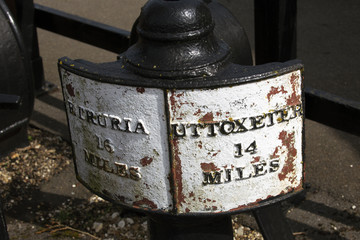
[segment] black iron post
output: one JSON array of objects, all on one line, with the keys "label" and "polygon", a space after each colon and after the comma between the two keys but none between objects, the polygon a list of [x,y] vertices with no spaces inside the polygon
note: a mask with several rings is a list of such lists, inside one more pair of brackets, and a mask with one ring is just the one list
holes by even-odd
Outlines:
[{"label": "black iron post", "polygon": [[253,210],[253,214],[255,217],[260,230],[265,240],[289,240],[294,239],[291,229],[286,220],[284,214],[283,215],[279,202],[271,205],[257,209]]},{"label": "black iron post", "polygon": [[1,199],[0,200],[0,239],[3,240],[8,240],[9,238],[8,234],[7,229],[5,218],[3,213]]},{"label": "black iron post", "polygon": [[34,86],[35,94],[38,95],[51,90],[57,87],[53,84],[45,81],[44,74],[42,58],[41,58],[39,50],[37,32],[35,24],[35,15],[34,4],[33,0],[24,1],[20,0],[7,0],[5,1],[13,15],[21,31],[27,54],[30,58],[34,82]]},{"label": "black iron post", "polygon": [[297,58],[296,57],[296,28],[297,0],[276,0],[272,1],[266,0],[255,0],[255,47],[256,65],[271,62],[282,62]]},{"label": "black iron post", "polygon": [[160,216],[151,216],[149,219],[149,232],[152,240],[206,240],[210,239],[223,240],[233,240],[233,232],[231,218],[230,216],[218,217],[192,217],[180,218]]},{"label": "black iron post", "polygon": [[[297,1],[293,0],[289,1],[285,0],[277,0],[273,1],[263,0],[255,0],[255,61],[257,65],[272,62],[282,62],[297,58],[296,57],[296,28],[297,6]],[[266,207],[254,210],[253,213],[256,219],[260,229],[263,235],[264,239],[294,239],[289,226],[282,212],[279,204],[275,204]]]},{"label": "black iron post", "polygon": [[[181,0],[151,0],[143,8],[133,32],[138,40],[113,63],[95,64],[82,60],[72,60],[66,57],[59,59],[59,69],[72,141],[80,143],[74,146],[75,163],[78,179],[97,195],[119,204],[145,212],[149,215],[149,228],[152,239],[198,239],[213,239],[228,240],[233,239],[231,215],[276,203],[302,191],[303,187],[302,144],[303,135],[302,90],[302,64],[296,61],[258,66],[237,65],[242,59],[231,55],[232,45],[230,40],[224,37],[225,33],[216,33],[214,20],[207,1]],[[291,233],[276,205],[274,209],[266,208],[255,211],[261,228],[268,224],[271,230],[274,226],[270,217],[280,217],[276,221],[287,235],[281,234],[282,237],[264,227],[266,239],[290,239]],[[272,113],[257,116],[261,112]]]}]

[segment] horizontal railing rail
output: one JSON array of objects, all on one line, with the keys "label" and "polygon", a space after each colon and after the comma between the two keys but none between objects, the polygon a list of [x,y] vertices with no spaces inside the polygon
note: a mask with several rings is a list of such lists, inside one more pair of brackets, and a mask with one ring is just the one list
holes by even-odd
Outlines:
[{"label": "horizontal railing rail", "polygon": [[[36,27],[44,29],[94,46],[116,53],[120,53],[124,51],[129,47],[130,39],[130,32],[84,18],[73,15],[54,9],[36,4],[34,4],[35,12],[35,23]],[[309,87],[305,87],[305,104],[306,113],[305,117],[315,121],[346,132],[360,136],[360,125],[357,123],[360,118],[360,102],[348,100],[327,92]]]},{"label": "horizontal railing rail", "polygon": [[120,53],[126,50],[129,46],[130,33],[128,31],[120,29],[104,24],[84,18],[70,14],[51,8],[36,4],[34,4],[35,12],[35,26],[41,28],[91,45],[116,53]]}]

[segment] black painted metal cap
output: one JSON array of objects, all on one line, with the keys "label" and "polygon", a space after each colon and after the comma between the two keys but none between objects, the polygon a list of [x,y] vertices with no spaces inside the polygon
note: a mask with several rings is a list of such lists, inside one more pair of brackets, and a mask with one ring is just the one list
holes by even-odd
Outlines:
[{"label": "black painted metal cap", "polygon": [[202,1],[186,0],[151,0],[142,9],[137,30],[142,37],[153,39],[166,40],[176,40],[185,38],[198,37],[213,30],[214,26],[210,11]]},{"label": "black painted metal cap", "polygon": [[229,54],[229,48],[225,43],[215,38],[213,33],[214,25],[211,13],[206,4],[200,0],[150,0],[142,9],[137,28],[139,39],[125,54],[125,61],[127,68],[139,74],[147,77],[176,78],[182,78],[214,75],[226,60]]}]

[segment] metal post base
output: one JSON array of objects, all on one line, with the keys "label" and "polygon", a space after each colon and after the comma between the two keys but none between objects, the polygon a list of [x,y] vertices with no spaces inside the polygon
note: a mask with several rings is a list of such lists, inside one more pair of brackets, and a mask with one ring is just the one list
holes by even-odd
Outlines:
[{"label": "metal post base", "polygon": [[233,240],[233,231],[232,227],[231,216],[217,217],[211,218],[195,217],[177,218],[173,218],[162,216],[149,216],[149,225],[150,239],[153,240],[210,240],[208,239],[217,240]]},{"label": "metal post base", "polygon": [[286,221],[285,217],[282,213],[279,202],[259,209],[253,210],[253,214],[257,222],[261,232],[265,240],[293,240],[294,237],[288,224]]},{"label": "metal post base", "polygon": [[3,214],[2,206],[1,201],[0,199],[0,239],[3,240],[8,240],[9,238],[8,234],[7,229],[5,218]]}]

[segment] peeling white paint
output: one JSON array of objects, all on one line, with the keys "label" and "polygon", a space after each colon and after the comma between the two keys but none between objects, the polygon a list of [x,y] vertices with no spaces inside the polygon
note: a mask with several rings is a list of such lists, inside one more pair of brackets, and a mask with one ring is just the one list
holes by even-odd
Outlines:
[{"label": "peeling white paint", "polygon": [[[78,76],[61,68],[62,83],[67,112],[69,125],[76,161],[75,163],[79,178],[91,189],[101,193],[114,200],[132,207],[159,209],[170,209],[172,205],[172,199],[168,190],[170,186],[167,177],[170,170],[167,136],[167,126],[164,109],[164,95],[162,90],[156,89],[131,87],[98,82]],[[85,161],[84,149],[104,159],[109,161],[109,166],[114,172],[118,169],[127,171],[122,176],[106,171],[101,167],[104,161],[100,160],[99,166],[94,166]],[[95,124],[87,119],[86,111],[103,114],[107,122],[106,128]],[[122,122],[118,126],[124,131],[113,129],[111,120],[116,118]],[[135,175],[139,172],[141,179],[131,178],[130,167],[138,168],[140,171],[132,171]],[[73,104],[76,116],[70,112],[69,101]],[[106,150],[105,145],[112,145],[114,149],[113,153]],[[126,132],[126,122],[129,122],[130,130]],[[103,145],[107,138],[112,143]],[[100,117],[100,122],[103,123],[103,117]],[[141,127],[135,132],[136,126]],[[82,117],[78,114],[82,110]]]},{"label": "peeling white paint", "polygon": [[[230,87],[211,89],[177,90],[168,92],[168,101],[170,108],[170,124],[177,127],[179,137],[173,137],[176,142],[173,146],[174,159],[181,168],[182,176],[176,176],[177,179],[182,178],[178,192],[178,209],[180,213],[193,212],[223,212],[240,209],[265,199],[287,193],[302,185],[302,134],[303,118],[299,113],[292,119],[279,122],[281,115],[273,112],[284,109],[289,109],[288,115],[292,114],[288,103],[299,104],[296,110],[300,110],[301,98],[301,72],[297,71],[277,78]],[[262,128],[254,129],[250,117],[267,116],[255,126]],[[243,132],[235,132],[240,130],[235,120],[242,121],[247,130]],[[240,143],[242,148],[242,157],[238,154]],[[287,169],[292,170],[287,174],[280,174]],[[254,148],[254,141],[256,145],[256,152],[251,153]],[[183,126],[187,134],[183,136]],[[261,171],[261,163],[266,164]],[[216,179],[216,174],[220,174],[220,178]],[[272,112],[273,125],[270,118]],[[197,133],[193,133],[196,125]],[[254,177],[246,179],[250,174]],[[296,156],[289,155],[296,152]],[[257,167],[258,174],[254,173]],[[243,175],[239,174],[239,168]],[[204,128],[200,124],[205,124]],[[279,167],[274,167],[277,163]],[[233,132],[229,133],[233,128]]]},{"label": "peeling white paint", "polygon": [[[145,209],[172,211],[175,205],[177,213],[209,213],[226,212],[250,207],[270,197],[276,197],[301,188],[303,175],[302,152],[303,123],[301,91],[301,74],[300,70],[270,79],[233,86],[213,89],[167,90],[152,88],[141,88],[111,84],[94,81],[61,69],[62,83],[72,141],[74,148],[78,177],[91,189],[127,206]],[[92,153],[95,160],[90,164]],[[170,193],[173,189],[175,202]]]}]

